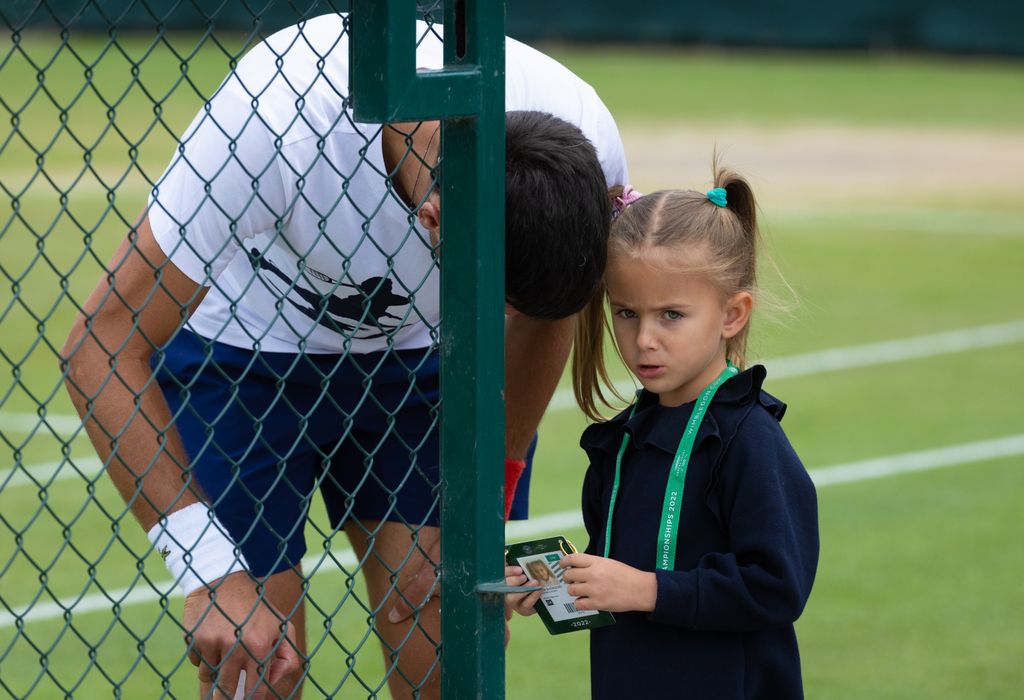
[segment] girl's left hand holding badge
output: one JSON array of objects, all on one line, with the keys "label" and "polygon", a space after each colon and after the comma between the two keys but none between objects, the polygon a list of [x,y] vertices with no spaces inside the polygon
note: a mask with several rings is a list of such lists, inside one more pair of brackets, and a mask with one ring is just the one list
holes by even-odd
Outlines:
[{"label": "girl's left hand holding badge", "polygon": [[609,558],[579,553],[574,553],[564,557],[560,563],[564,571],[564,581],[568,586],[568,592],[577,598],[574,605],[580,610],[601,610],[613,612],[625,612],[630,611],[653,612],[657,598],[657,581],[655,573],[639,570],[621,562]]}]

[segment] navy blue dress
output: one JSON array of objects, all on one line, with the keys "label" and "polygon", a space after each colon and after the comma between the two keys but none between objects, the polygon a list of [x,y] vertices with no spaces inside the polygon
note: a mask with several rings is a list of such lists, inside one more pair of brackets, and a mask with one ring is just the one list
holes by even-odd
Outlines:
[{"label": "navy blue dress", "polygon": [[[756,365],[726,382],[719,389],[698,432],[685,481],[675,571],[657,571],[657,601],[654,613],[616,613],[616,625],[590,631],[592,698],[603,700],[631,698],[787,699],[803,697],[798,646],[793,624],[805,607],[815,575],[819,549],[816,493],[812,482],[780,426],[786,405],[761,389],[766,369]],[[671,464],[694,403],[672,408],[661,407],[655,394],[643,392],[635,415],[629,419],[629,409],[607,422],[589,426],[580,440],[591,461],[583,488],[583,514],[590,541],[586,552],[602,556],[615,461],[625,430],[632,436],[623,461],[611,540],[610,557],[642,570],[653,571],[665,488]]]}]

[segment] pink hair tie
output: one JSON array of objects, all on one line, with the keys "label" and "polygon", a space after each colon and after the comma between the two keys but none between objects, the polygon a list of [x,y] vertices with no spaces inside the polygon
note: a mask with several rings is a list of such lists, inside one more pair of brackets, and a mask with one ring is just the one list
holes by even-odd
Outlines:
[{"label": "pink hair tie", "polygon": [[617,216],[628,206],[641,198],[643,194],[633,189],[632,185],[625,185],[621,195],[615,198],[614,202],[613,214]]}]

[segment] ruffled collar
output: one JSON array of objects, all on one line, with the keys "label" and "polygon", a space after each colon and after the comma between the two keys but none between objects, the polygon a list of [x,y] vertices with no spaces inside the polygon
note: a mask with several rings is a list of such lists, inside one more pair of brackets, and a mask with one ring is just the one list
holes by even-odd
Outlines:
[{"label": "ruffled collar", "polygon": [[[616,452],[621,445],[623,430],[630,434],[634,449],[650,445],[670,454],[675,454],[682,434],[693,409],[693,402],[676,407],[661,407],[657,395],[642,389],[639,394],[635,413],[630,417],[632,407],[628,407],[610,420],[590,426],[582,435],[581,444],[582,448]],[[778,420],[782,420],[786,405],[761,389],[767,370],[761,365],[754,365],[726,382],[719,388],[703,421],[695,443],[695,447],[710,437],[717,436],[720,440],[731,415],[744,415],[755,403],[759,403]]]}]

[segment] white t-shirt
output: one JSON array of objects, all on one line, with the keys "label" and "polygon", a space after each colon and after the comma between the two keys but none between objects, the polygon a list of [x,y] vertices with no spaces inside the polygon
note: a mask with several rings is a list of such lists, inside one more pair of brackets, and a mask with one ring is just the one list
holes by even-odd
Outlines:
[{"label": "white t-shirt", "polygon": [[[211,289],[188,323],[197,334],[232,346],[276,352],[341,353],[427,347],[436,341],[440,316],[438,271],[426,233],[389,185],[381,153],[381,125],[354,122],[348,99],[349,65],[348,36],[342,15],[325,15],[275,34],[248,52],[196,117],[182,138],[176,155],[152,192],[148,214],[156,240],[172,262],[191,279]],[[552,59],[512,39],[506,39],[506,109],[546,111],[578,126],[596,148],[609,186],[627,183],[623,146],[612,117],[592,88]],[[442,40],[420,22],[417,67],[442,68]]]}]

